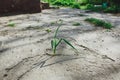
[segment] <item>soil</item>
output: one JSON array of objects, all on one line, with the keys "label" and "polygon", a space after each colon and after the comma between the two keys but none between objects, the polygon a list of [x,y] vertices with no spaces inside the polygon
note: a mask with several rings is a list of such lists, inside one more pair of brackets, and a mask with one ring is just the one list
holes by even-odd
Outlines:
[{"label": "soil", "polygon": [[[41,13],[27,14],[16,15],[12,16],[8,16],[0,17],[0,80],[54,80],[120,80],[120,45],[120,18],[119,16],[115,16],[111,14],[101,13],[91,12],[87,12],[83,10],[66,8],[63,8],[59,9],[55,9],[45,10]],[[51,49],[50,41],[53,39],[54,33],[59,24],[55,22],[60,20],[64,20],[60,28],[59,32],[57,36],[61,38],[61,37],[66,39],[70,41],[78,51],[78,56],[76,53],[72,48],[64,43],[64,42],[59,45],[57,49],[57,53],[62,55],[52,56],[46,55],[46,51],[50,49]],[[115,26],[111,29],[109,30],[101,27],[97,27],[84,21],[87,17],[92,17],[104,20],[112,23]],[[9,26],[10,22],[14,23],[15,26]],[[80,23],[80,25],[76,26],[72,25],[75,23]],[[50,32],[46,31],[50,29]],[[48,52],[52,53],[52,50]]]}]

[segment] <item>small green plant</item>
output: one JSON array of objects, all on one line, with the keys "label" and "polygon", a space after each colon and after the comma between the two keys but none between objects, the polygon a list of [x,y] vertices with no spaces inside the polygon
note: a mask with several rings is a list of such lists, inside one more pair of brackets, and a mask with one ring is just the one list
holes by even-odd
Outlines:
[{"label": "small green plant", "polygon": [[99,12],[104,10],[104,8],[100,5],[101,6],[96,6],[93,4],[88,4],[90,3],[86,4],[84,8],[82,9],[91,10],[89,11]]},{"label": "small green plant", "polygon": [[14,27],[15,25],[15,23],[11,22],[10,21],[7,25],[7,26]]},{"label": "small green plant", "polygon": [[80,9],[80,4],[78,3],[74,3],[71,7],[73,8]]},{"label": "small green plant", "polygon": [[52,22],[49,24],[53,25],[57,23],[56,22]]},{"label": "small green plant", "polygon": [[77,22],[73,23],[73,26],[80,26],[81,24]]},{"label": "small green plant", "polygon": [[[76,50],[76,48],[67,40],[63,38],[58,38],[57,36],[59,29],[61,25],[59,25],[55,32],[54,37],[51,41],[51,45],[53,53],[53,56],[56,55],[56,50],[60,43],[63,41],[74,49]],[[61,23],[62,25],[62,20]]]},{"label": "small green plant", "polygon": [[88,16],[83,14],[82,14],[78,14],[78,16]]},{"label": "small green plant", "polygon": [[93,9],[94,7],[94,5],[92,4],[86,4],[86,8],[89,9]]},{"label": "small green plant", "polygon": [[44,30],[48,33],[50,33],[52,31],[49,29]]},{"label": "small green plant", "polygon": [[120,6],[114,5],[112,6],[111,6],[105,9],[104,10],[105,13],[117,13],[118,12],[119,14],[120,10]]},{"label": "small green plant", "polygon": [[99,26],[103,27],[107,29],[111,29],[113,27],[111,23],[107,22],[104,21],[99,19],[93,18],[86,18],[85,21],[89,22],[95,25],[95,26]]}]

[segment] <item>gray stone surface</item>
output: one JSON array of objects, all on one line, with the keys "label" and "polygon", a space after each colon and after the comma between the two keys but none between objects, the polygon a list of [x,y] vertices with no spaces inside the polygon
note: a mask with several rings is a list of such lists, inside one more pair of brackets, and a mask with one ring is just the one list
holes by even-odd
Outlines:
[{"label": "gray stone surface", "polygon": [[[111,15],[112,14],[102,14],[93,12],[87,13],[83,11],[75,9],[68,9],[64,8],[62,9],[49,10],[45,10],[41,13],[20,15],[3,17],[0,18],[0,41],[4,43],[0,49],[0,80],[55,80],[120,80],[120,50],[119,52],[120,46],[120,17]],[[47,55],[45,55],[46,51],[46,50],[50,49],[50,41],[53,37],[53,35],[58,25],[58,24],[54,23],[60,19],[62,19],[63,23],[61,27],[58,35],[59,37],[63,37],[67,39],[77,48],[79,55],[76,55],[76,52],[68,46],[64,44],[59,45],[57,53],[62,54],[62,55],[52,57]],[[88,17],[93,17],[105,20],[111,22],[111,23],[116,26],[114,28],[110,30],[104,29],[100,27],[96,27],[84,21],[83,20]],[[8,25],[11,21],[12,22],[16,25],[13,27],[8,26]],[[73,23],[75,23],[78,22],[82,25],[77,26],[73,26]],[[49,33],[45,32],[48,28],[52,31]],[[83,14],[86,16],[81,16],[79,15]],[[50,53],[52,53],[51,50]]]}]

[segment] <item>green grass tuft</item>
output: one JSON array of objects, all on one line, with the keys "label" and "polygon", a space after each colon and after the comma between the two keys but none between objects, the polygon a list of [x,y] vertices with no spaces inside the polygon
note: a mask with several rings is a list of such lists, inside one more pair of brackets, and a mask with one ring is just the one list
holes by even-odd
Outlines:
[{"label": "green grass tuft", "polygon": [[78,3],[74,3],[74,5],[73,3],[71,7],[73,8],[80,9],[80,4]]},{"label": "green grass tuft", "polygon": [[99,26],[103,27],[107,29],[111,29],[113,26],[111,23],[107,22],[104,21],[99,19],[93,18],[86,18],[85,21],[89,22],[95,25],[95,26]]},{"label": "green grass tuft", "polygon": [[52,32],[51,31],[51,29],[46,29],[45,31],[48,33]]},{"label": "green grass tuft", "polygon": [[77,22],[76,22],[71,25],[75,26],[80,26],[81,24]]},{"label": "green grass tuft", "polygon": [[15,27],[15,23],[11,22],[10,22],[6,25],[10,27]]}]

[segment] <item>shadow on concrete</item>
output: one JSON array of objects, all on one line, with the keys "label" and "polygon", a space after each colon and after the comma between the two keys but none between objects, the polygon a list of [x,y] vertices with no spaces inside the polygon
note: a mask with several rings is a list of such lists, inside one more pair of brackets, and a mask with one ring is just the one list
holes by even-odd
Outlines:
[{"label": "shadow on concrete", "polygon": [[41,13],[39,12],[12,12],[8,13],[0,14],[0,17],[4,17],[7,16],[5,17],[10,16],[14,16],[22,14],[30,14],[37,13]]}]

